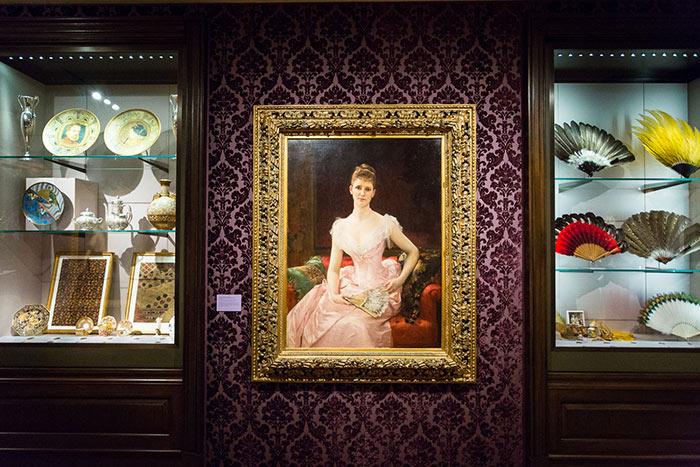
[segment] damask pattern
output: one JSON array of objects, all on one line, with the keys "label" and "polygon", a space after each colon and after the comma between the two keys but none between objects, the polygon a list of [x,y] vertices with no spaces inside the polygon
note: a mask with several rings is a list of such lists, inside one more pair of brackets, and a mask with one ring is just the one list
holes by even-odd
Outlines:
[{"label": "damask pattern", "polygon": [[[178,16],[201,11],[208,16],[209,66],[208,157],[209,179],[207,313],[207,465],[520,465],[523,461],[523,237],[524,221],[522,103],[522,22],[527,17],[524,7],[505,4],[410,4],[241,6],[113,5],[80,6],[50,5],[0,5],[0,17]],[[478,105],[478,258],[479,358],[476,385],[291,385],[250,383],[252,163],[252,105],[288,103],[474,103]],[[244,312],[234,315],[215,312],[215,293],[242,293]],[[547,2],[541,9],[550,12],[608,8],[615,2],[603,1]],[[651,11],[675,9],[679,1],[656,0],[648,2],[627,2],[634,12],[649,2]]]},{"label": "damask pattern", "polygon": [[[514,6],[461,4],[421,5],[374,5],[264,6],[222,7],[211,11],[209,45],[209,161],[208,278],[207,452],[211,465],[441,465],[521,465],[523,458],[523,226],[522,73],[521,10]],[[252,161],[252,107],[256,104],[295,104],[378,103],[475,103],[478,107],[478,275],[479,339],[478,382],[472,386],[332,385],[250,384]],[[214,312],[215,293],[242,293],[244,312],[234,315]]]}]

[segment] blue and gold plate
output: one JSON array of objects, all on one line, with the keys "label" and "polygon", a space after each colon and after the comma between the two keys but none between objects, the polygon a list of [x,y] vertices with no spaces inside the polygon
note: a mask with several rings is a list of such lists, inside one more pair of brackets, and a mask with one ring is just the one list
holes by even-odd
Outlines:
[{"label": "blue and gold plate", "polygon": [[23,196],[22,209],[25,216],[29,221],[36,225],[48,225],[58,221],[62,214],[64,209],[64,198],[62,192],[54,185],[48,182],[40,182],[32,185],[26,190]]}]

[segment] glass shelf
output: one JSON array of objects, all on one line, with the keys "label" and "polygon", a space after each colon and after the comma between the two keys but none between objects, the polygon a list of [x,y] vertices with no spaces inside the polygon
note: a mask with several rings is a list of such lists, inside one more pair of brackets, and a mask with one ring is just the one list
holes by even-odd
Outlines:
[{"label": "glass shelf", "polygon": [[140,155],[116,155],[112,154],[108,155],[103,155],[99,154],[93,155],[86,155],[69,156],[39,155],[32,155],[28,156],[20,155],[0,155],[0,159],[17,159],[21,160],[42,159],[49,159],[47,160],[56,159],[175,159],[177,154],[162,154]]},{"label": "glass shelf", "polygon": [[63,335],[49,334],[34,336],[0,336],[0,343],[7,344],[25,344],[29,343],[46,344],[174,344],[174,336],[164,335],[142,335],[120,336],[99,336],[95,335],[85,336],[79,336],[67,334]]},{"label": "glass shelf", "polygon": [[647,273],[685,274],[698,273],[700,269],[666,269],[644,268],[645,269],[637,268],[555,268],[555,272],[570,273],[597,273],[602,272]]},{"label": "glass shelf", "polygon": [[[0,155],[0,160],[16,160],[30,162],[33,160],[45,160],[57,165],[78,171],[85,174],[87,173],[87,160],[93,159],[110,160],[114,161],[122,159],[136,159],[153,166],[165,172],[169,171],[168,165],[157,161],[164,159],[176,159],[176,154],[138,155],[123,156],[119,155],[98,155],[57,156],[49,155],[32,155],[28,156],[18,155]],[[131,168],[113,167],[101,167],[97,170],[128,170]],[[82,164],[74,162],[77,160],[83,160]]]},{"label": "glass shelf", "polygon": [[[563,193],[573,189],[587,185],[593,182],[598,182],[607,185],[615,185],[616,188],[637,190],[644,193],[648,193],[676,186],[683,185],[700,180],[700,178],[692,178],[674,177],[670,178],[652,177],[645,178],[643,177],[555,177],[555,181],[558,185],[558,192]],[[617,182],[633,182],[620,184]]]},{"label": "glass shelf", "polygon": [[111,233],[133,233],[157,235],[167,234],[176,232],[175,228],[171,230],[155,229],[137,229],[115,230],[108,230],[104,229],[96,230],[34,230],[12,229],[0,229],[0,234],[5,233],[32,233],[55,234],[66,234],[70,235],[77,234]]}]

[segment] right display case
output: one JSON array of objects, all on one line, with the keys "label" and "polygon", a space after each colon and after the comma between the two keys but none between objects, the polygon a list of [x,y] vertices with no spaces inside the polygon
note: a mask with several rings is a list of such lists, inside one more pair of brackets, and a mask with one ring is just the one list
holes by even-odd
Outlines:
[{"label": "right display case", "polygon": [[553,186],[554,207],[552,220],[555,274],[554,332],[556,348],[700,348],[700,204],[700,58],[694,49],[600,48],[562,48],[553,50],[554,75]]},{"label": "right display case", "polygon": [[529,446],[532,465],[670,465],[697,465],[700,460],[700,434],[697,422],[700,402],[700,170],[700,48],[700,37],[695,20],[680,18],[568,18],[547,15],[533,19],[530,30],[528,78],[529,272]]}]

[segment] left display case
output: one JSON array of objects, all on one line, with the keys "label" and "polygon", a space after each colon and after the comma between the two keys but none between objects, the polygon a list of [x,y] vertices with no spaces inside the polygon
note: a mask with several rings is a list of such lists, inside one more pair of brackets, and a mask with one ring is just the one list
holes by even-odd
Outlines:
[{"label": "left display case", "polygon": [[9,460],[24,465],[61,465],[88,459],[96,452],[120,466],[130,457],[153,460],[153,465],[177,465],[200,462],[203,449],[204,240],[206,177],[204,158],[204,84],[206,55],[201,17],[152,17],[0,20],[0,465]]},{"label": "left display case", "polygon": [[0,102],[0,234],[0,290],[4,291],[0,304],[0,343],[70,343],[173,344],[176,326],[175,303],[177,191],[178,50],[127,50],[114,48],[96,52],[53,49],[0,54],[0,85],[3,98]]}]

